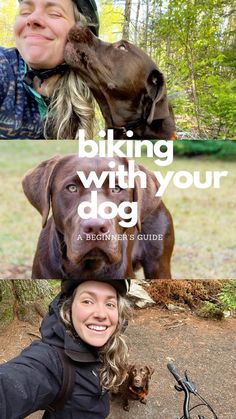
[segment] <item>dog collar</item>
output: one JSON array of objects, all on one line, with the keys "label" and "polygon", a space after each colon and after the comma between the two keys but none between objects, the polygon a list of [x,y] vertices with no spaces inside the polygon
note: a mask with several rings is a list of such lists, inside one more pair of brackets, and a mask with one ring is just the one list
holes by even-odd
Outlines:
[{"label": "dog collar", "polygon": [[125,135],[127,131],[131,130],[133,131],[134,129],[139,127],[143,125],[142,124],[146,123],[145,119],[142,118],[134,122],[131,122],[124,126],[119,127],[115,126],[110,127],[115,130],[120,131]]},{"label": "dog collar", "polygon": [[136,395],[138,395],[138,397],[143,398],[147,395],[147,392],[143,391],[143,389],[134,388],[131,386],[128,387],[128,388],[130,392]]}]

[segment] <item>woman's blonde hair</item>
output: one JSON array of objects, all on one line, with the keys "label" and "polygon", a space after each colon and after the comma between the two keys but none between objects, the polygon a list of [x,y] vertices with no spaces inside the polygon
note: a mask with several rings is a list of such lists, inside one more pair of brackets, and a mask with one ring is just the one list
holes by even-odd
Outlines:
[{"label": "woman's blonde hair", "polygon": [[[79,133],[79,129],[84,129],[86,138],[93,138],[93,122],[95,114],[94,107],[94,102],[92,94],[87,86],[72,69],[70,69],[58,79],[53,94],[52,94],[45,121],[44,130],[44,137],[47,139],[78,139]],[[81,21],[86,24],[86,19],[78,10],[75,4],[73,3],[75,22]]]},{"label": "woman's blonde hair", "polygon": [[[118,294],[117,296],[118,322],[116,330],[103,347],[99,348],[99,353],[101,362],[100,375],[100,380],[101,386],[108,390],[116,391],[118,387],[122,384],[126,377],[128,362],[128,348],[123,333],[125,327],[127,322],[131,317],[132,311],[129,303],[127,299]],[[76,336],[71,317],[71,310],[73,301],[76,293],[77,288],[73,293],[73,295],[64,301],[60,310],[60,316],[67,329],[69,330],[74,337]]]}]

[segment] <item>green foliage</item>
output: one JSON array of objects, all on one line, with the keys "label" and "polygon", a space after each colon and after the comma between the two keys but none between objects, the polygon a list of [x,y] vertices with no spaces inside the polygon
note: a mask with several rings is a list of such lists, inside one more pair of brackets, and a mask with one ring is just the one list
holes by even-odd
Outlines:
[{"label": "green foliage", "polygon": [[229,281],[222,287],[218,296],[219,301],[214,302],[206,301],[202,303],[198,312],[199,315],[204,317],[211,318],[219,320],[224,319],[226,311],[235,310],[236,308],[236,281],[234,280]]},{"label": "green foliage", "polygon": [[225,310],[235,310],[236,308],[236,281],[234,280],[232,280],[222,288],[219,295],[219,300],[220,298],[221,303]]},{"label": "green foliage", "polygon": [[209,131],[215,131],[215,126],[219,127],[218,128],[218,133],[217,134],[224,138],[231,137],[232,139],[236,139],[235,123],[236,119],[236,80],[230,80],[224,79],[218,75],[212,75],[207,77],[205,81],[206,82],[205,89],[209,93],[202,96],[201,101],[201,105],[206,110],[205,114],[202,119],[205,124],[209,127]]},{"label": "green foliage", "polygon": [[209,301],[203,301],[198,311],[198,315],[202,317],[215,319],[216,320],[222,320],[224,317],[224,313],[222,307],[218,306],[215,304]]},{"label": "green foliage", "polygon": [[5,327],[9,324],[10,324],[14,317],[14,307],[8,304],[3,304],[3,302],[0,306],[0,330]]},{"label": "green foliage", "polygon": [[13,320],[14,316],[14,310],[13,301],[12,290],[10,281],[6,281],[2,280],[0,282],[0,330],[7,325]]},{"label": "green foliage", "polygon": [[115,3],[113,4],[112,0],[101,0],[100,5],[99,11],[100,29],[100,36],[104,41],[109,42],[115,42],[121,38],[123,22],[124,20],[123,12],[123,8]]},{"label": "green foliage", "polygon": [[180,140],[174,142],[174,154],[178,156],[187,156],[192,157],[202,155],[210,155],[213,159],[218,158],[224,160],[231,160],[236,161],[236,141],[204,140]]},{"label": "green foliage", "polygon": [[[218,0],[197,0],[193,1],[185,0],[169,0],[165,2],[158,0],[153,0],[149,6],[148,27],[144,23],[146,16],[139,28],[139,45],[144,48],[153,58],[166,76],[168,89],[173,102],[177,123],[177,131],[191,131],[195,134],[191,137],[206,138],[234,139],[236,134],[236,97],[235,80],[236,70],[235,51],[236,39],[234,6],[231,0],[226,4]],[[148,39],[146,45],[144,40],[146,35]]]}]

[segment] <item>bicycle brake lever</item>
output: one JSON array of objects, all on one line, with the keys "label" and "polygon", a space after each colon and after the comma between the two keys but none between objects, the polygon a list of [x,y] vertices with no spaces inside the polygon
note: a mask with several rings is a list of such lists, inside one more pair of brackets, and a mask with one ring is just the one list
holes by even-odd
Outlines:
[{"label": "bicycle brake lever", "polygon": [[190,380],[189,379],[187,374],[187,370],[186,369],[185,374],[186,381],[183,381],[185,385],[186,385],[188,389],[191,393],[196,394],[197,390],[195,383]]},{"label": "bicycle brake lever", "polygon": [[175,386],[174,384],[174,388],[178,391],[180,392],[183,391],[183,388],[180,386],[176,384]]},{"label": "bicycle brake lever", "polygon": [[189,381],[187,373],[187,371],[186,369],[184,374],[187,381]]}]

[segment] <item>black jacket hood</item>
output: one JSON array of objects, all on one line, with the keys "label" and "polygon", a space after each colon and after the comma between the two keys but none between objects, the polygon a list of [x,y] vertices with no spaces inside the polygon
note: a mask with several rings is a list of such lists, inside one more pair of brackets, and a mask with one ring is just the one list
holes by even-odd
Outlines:
[{"label": "black jacket hood", "polygon": [[[15,358],[0,366],[0,415],[1,419],[27,418],[32,412],[45,410],[43,419],[106,419],[109,413],[109,393],[101,387],[99,375],[100,362],[96,362],[98,353],[96,349],[87,345],[81,340],[69,336],[59,316],[59,310],[61,299],[59,294],[50,306],[49,311],[42,323],[41,329],[42,339],[34,341]],[[62,408],[53,409],[53,403],[64,400],[60,392],[64,385],[70,389],[71,383],[69,378],[70,372],[60,357],[56,347],[64,348],[69,357],[78,361],[72,362],[75,374],[72,392]]]},{"label": "black jacket hood", "polygon": [[47,314],[44,318],[41,325],[40,330],[42,337],[42,341],[50,345],[53,345],[64,349],[66,354],[73,360],[79,362],[98,362],[99,360],[98,350],[82,341],[80,338],[73,338],[69,333],[62,322],[59,314],[60,306],[62,302],[62,297],[60,293],[52,302],[49,306],[49,310]]}]

